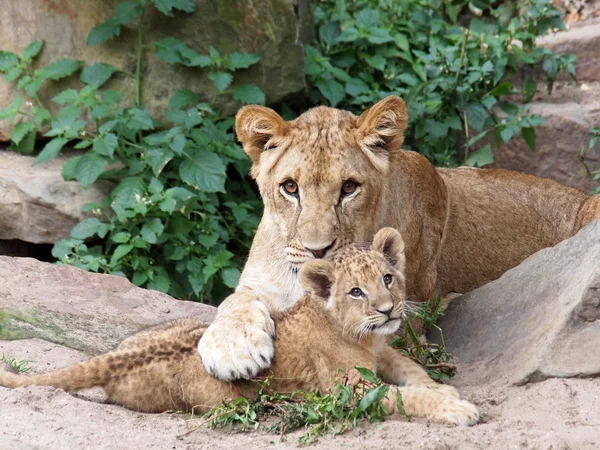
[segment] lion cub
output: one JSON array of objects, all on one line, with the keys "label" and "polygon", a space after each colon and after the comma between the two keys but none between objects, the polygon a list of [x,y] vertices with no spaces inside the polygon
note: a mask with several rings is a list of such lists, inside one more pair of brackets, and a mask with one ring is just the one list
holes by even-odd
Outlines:
[{"label": "lion cub", "polygon": [[[314,260],[305,263],[300,272],[300,280],[307,293],[292,309],[276,318],[277,336],[270,388],[280,392],[289,392],[299,389],[323,393],[340,378],[339,370],[347,372],[351,383],[359,382],[360,376],[355,366],[368,368],[379,374],[385,382],[392,384],[384,401],[390,415],[397,411],[396,395],[401,392],[405,411],[408,415],[428,418],[439,422],[470,425],[477,422],[479,415],[476,406],[460,399],[454,387],[436,384],[419,365],[386,345],[385,337],[398,329],[405,312],[404,244],[399,232],[387,227],[375,235],[372,246],[359,244],[347,247],[336,254],[332,261]],[[179,320],[154,327],[124,340],[115,350],[83,362],[42,375],[22,376],[0,371],[0,385],[11,388],[32,385],[47,385],[72,391],[99,386],[103,387],[111,401],[134,410],[150,412],[161,412],[170,410],[207,411],[225,399],[237,397],[240,387],[246,396],[253,396],[258,389],[257,383],[244,382],[233,384],[210,377],[203,366],[196,348],[206,326],[197,320]]]}]

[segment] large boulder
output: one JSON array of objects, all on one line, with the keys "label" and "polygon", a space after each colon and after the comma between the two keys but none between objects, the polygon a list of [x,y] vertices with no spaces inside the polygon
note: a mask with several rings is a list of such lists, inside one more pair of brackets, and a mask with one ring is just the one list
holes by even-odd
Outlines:
[{"label": "large boulder", "polygon": [[67,158],[61,156],[55,160],[34,166],[34,157],[7,151],[0,151],[0,240],[10,240],[15,239],[32,243],[54,243],[59,240],[68,237],[73,227],[87,215],[81,210],[84,204],[101,201],[112,191],[113,183],[100,180],[85,190],[78,182],[65,182],[60,172]]},{"label": "large boulder", "polygon": [[600,219],[582,230],[576,236],[553,247],[539,251],[495,281],[453,300],[439,324],[443,331],[447,347],[459,361],[459,380],[461,384],[482,384],[505,378],[511,383],[516,384],[543,380],[550,377],[572,377],[595,376],[600,374],[600,359],[597,355],[597,348],[600,341]]},{"label": "large boulder", "polygon": [[0,256],[0,340],[39,338],[92,354],[108,351],[129,335],[148,326],[179,318],[196,318],[208,324],[214,317],[217,308],[197,303],[177,300],[165,294],[136,287],[124,278],[87,272],[68,266],[59,266],[27,258],[15,258]]},{"label": "large boulder", "polygon": [[[207,54],[211,44],[223,54],[229,54],[235,51],[255,53],[261,56],[260,62],[249,69],[237,72],[233,81],[240,84],[254,83],[262,88],[270,104],[305,90],[303,50],[297,38],[310,39],[312,26],[309,0],[194,0],[198,10],[191,14],[178,13],[172,18],[165,17],[152,6],[148,6],[144,21],[145,46],[143,51],[142,96],[144,105],[157,118],[165,109],[172,93],[181,88],[188,88],[210,101],[214,90],[205,70],[171,65],[156,58],[154,43],[170,35],[179,39],[201,53]],[[32,40],[41,39],[46,41],[43,52],[36,61],[39,67],[66,56],[90,64],[105,62],[131,73],[135,72],[137,56],[137,32],[134,22],[123,27],[120,37],[94,47],[86,47],[87,36],[92,28],[108,19],[120,0],[65,0],[58,2],[39,0],[30,0],[25,8],[20,2],[4,2],[0,22],[0,49],[20,53]],[[79,83],[73,79],[56,84],[48,83],[40,92],[40,97],[46,105],[53,105],[49,100],[61,90]],[[130,101],[134,97],[134,80],[124,75],[116,75],[111,86],[125,91]],[[15,86],[0,80],[0,108],[9,105],[15,93]],[[9,140],[10,124],[0,121],[0,140]],[[239,104],[231,102],[222,106],[232,112]]]}]

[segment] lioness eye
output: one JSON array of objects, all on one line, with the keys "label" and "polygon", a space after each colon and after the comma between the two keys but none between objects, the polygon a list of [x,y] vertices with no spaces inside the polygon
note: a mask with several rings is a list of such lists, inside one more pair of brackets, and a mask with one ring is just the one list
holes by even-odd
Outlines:
[{"label": "lioness eye", "polygon": [[363,291],[359,288],[355,287],[356,288],[351,289],[350,294],[353,297],[357,297],[357,298],[365,296]]},{"label": "lioness eye", "polygon": [[385,274],[383,278],[384,284],[387,286],[391,284],[392,280],[392,275],[388,274]]},{"label": "lioness eye", "polygon": [[355,181],[351,180],[346,180],[343,184],[341,190],[342,195],[349,195],[353,194],[356,190],[358,186],[358,185]]},{"label": "lioness eye", "polygon": [[286,193],[287,193],[291,195],[296,196],[298,195],[298,186],[296,182],[292,180],[287,180],[280,186],[282,186]]}]

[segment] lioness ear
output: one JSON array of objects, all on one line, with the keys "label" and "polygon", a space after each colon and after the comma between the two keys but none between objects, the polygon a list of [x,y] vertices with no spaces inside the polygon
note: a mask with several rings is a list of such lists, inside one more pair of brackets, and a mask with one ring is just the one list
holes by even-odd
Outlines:
[{"label": "lioness ear", "polygon": [[373,240],[373,248],[383,254],[390,263],[396,267],[400,272],[404,273],[405,259],[404,251],[405,247],[404,242],[399,232],[393,228],[383,228],[376,233]]},{"label": "lioness ear", "polygon": [[322,260],[311,260],[304,263],[299,274],[300,283],[304,290],[325,299],[329,299],[331,292],[331,288],[335,280],[333,273],[333,265],[331,262]]},{"label": "lioness ear", "polygon": [[369,158],[377,170],[384,172],[387,168],[388,152],[394,150],[398,150],[403,142],[404,138],[404,132],[408,125],[408,114],[406,106],[404,102],[400,97],[394,96],[388,96],[374,105],[360,116],[358,120],[358,128],[357,139],[362,149],[366,151]]},{"label": "lioness ear", "polygon": [[283,133],[286,124],[283,118],[273,110],[266,107],[255,105],[249,105],[241,108],[237,113],[235,122],[236,132],[238,139],[242,144],[245,151],[255,164],[258,162],[263,151],[267,150],[266,145],[269,140],[275,135]]}]

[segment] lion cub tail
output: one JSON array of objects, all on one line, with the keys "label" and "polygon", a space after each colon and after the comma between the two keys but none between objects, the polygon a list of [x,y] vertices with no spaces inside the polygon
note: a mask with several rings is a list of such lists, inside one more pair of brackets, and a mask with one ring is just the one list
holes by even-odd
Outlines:
[{"label": "lion cub tail", "polygon": [[20,375],[4,370],[0,367],[0,386],[11,388],[36,385],[43,386],[49,386],[69,391],[76,391],[98,386],[102,387],[106,385],[110,379],[119,375],[118,369],[124,366],[123,362],[131,353],[118,354],[120,352],[111,352],[74,365],[59,369],[48,373],[36,375]]}]

